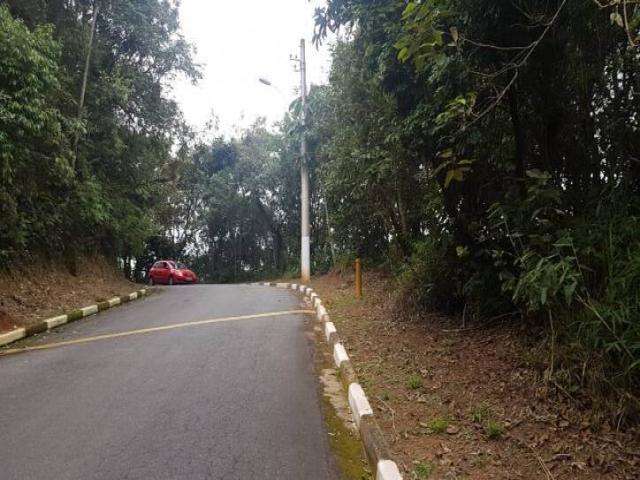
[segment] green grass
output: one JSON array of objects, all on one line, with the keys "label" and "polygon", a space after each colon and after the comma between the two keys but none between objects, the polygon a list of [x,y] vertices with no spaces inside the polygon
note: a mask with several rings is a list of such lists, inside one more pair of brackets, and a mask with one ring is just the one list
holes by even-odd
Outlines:
[{"label": "green grass", "polygon": [[432,475],[434,468],[431,462],[426,461],[422,462],[416,464],[414,471],[416,477],[420,479],[424,479],[428,478]]},{"label": "green grass", "polygon": [[483,426],[485,433],[489,439],[496,440],[502,437],[506,429],[505,425],[500,421],[495,419],[494,413],[489,405],[483,402],[473,405],[471,412],[471,417],[472,421]]},{"label": "green grass", "polygon": [[423,387],[423,381],[421,376],[417,374],[413,374],[409,376],[407,383],[408,387],[413,390],[416,390]]},{"label": "green grass", "polygon": [[471,418],[473,422],[480,424],[484,423],[493,416],[490,406],[483,402],[476,404],[472,407],[471,414]]},{"label": "green grass", "polygon": [[492,419],[488,419],[485,425],[485,432],[489,439],[496,440],[501,438],[506,430],[505,426],[502,422]]},{"label": "green grass", "polygon": [[449,427],[450,423],[449,419],[445,417],[437,417],[428,422],[428,427],[432,432],[437,433],[442,433],[446,432],[447,428]]}]

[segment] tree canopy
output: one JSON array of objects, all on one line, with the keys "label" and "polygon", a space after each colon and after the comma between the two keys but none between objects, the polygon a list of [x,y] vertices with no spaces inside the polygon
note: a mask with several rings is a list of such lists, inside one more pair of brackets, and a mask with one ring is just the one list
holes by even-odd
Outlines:
[{"label": "tree canopy", "polygon": [[[3,226],[0,236],[0,257],[8,260],[30,254],[63,254],[72,266],[79,252],[98,248],[125,257],[142,252],[146,240],[154,229],[155,207],[166,194],[167,182],[176,159],[171,150],[182,141],[185,128],[176,105],[166,94],[166,82],[179,73],[195,79],[200,75],[191,58],[191,48],[180,35],[176,1],[134,1],[65,1],[41,2],[21,1],[0,1],[1,68],[0,79],[0,159],[2,170],[0,185],[0,204]],[[82,82],[88,57],[86,100],[80,112]],[[97,18],[95,36],[90,44],[93,17]]]}]

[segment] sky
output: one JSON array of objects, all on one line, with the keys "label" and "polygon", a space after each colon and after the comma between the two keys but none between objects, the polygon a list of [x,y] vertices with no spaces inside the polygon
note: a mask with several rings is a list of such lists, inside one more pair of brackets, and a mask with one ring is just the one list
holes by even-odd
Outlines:
[{"label": "sky", "polygon": [[[298,55],[300,39],[305,37],[307,45],[307,84],[325,84],[330,66],[329,46],[318,49],[312,44],[313,28],[313,14],[316,7],[325,4],[323,0],[207,0],[181,0],[180,13],[183,35],[198,49],[194,60],[202,66],[203,77],[195,87],[185,79],[175,80],[173,87],[173,95],[180,105],[188,122],[198,129],[203,129],[214,113],[218,120],[221,133],[228,136],[249,125],[259,116],[265,116],[270,123],[280,120],[291,102],[298,95],[300,79],[289,56]],[[259,82],[259,77],[271,81],[273,88]]]}]

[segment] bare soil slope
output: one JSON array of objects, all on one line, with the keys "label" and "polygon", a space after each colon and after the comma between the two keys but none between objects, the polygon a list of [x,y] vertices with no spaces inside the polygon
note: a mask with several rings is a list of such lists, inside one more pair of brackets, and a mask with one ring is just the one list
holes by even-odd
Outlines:
[{"label": "bare soil slope", "polygon": [[22,269],[0,274],[0,332],[27,325],[36,320],[56,315],[75,308],[83,307],[114,296],[127,294],[135,290],[135,284],[124,279],[114,266],[103,258],[98,257],[80,260],[77,275],[72,275],[64,266],[53,263],[24,266]]},{"label": "bare soil slope", "polygon": [[638,431],[617,432],[606,425],[594,423],[595,412],[582,411],[549,388],[527,358],[530,353],[519,331],[510,326],[460,330],[459,322],[425,312],[419,320],[409,320],[399,315],[392,284],[379,274],[365,275],[365,300],[354,301],[352,277],[329,275],[315,279],[312,283],[325,302],[355,365],[360,380],[368,394],[391,448],[407,478],[456,479],[640,479],[640,439]]}]

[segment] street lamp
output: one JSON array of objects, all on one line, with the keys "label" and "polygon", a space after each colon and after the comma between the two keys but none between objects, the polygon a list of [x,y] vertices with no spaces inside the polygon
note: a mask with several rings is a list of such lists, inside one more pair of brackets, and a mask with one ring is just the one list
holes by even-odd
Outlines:
[{"label": "street lamp", "polygon": [[[299,58],[291,58],[299,63],[299,69],[301,76],[301,85],[300,94],[302,110],[302,127],[300,155],[301,157],[301,280],[303,284],[309,282],[311,270],[310,265],[310,227],[309,223],[310,217],[310,203],[309,198],[310,194],[308,165],[307,160],[306,119],[307,114],[306,107],[307,88],[306,79],[306,66],[305,43],[303,38],[300,43],[300,54]],[[264,78],[259,78],[259,82],[265,85],[279,90],[268,80]]]}]

